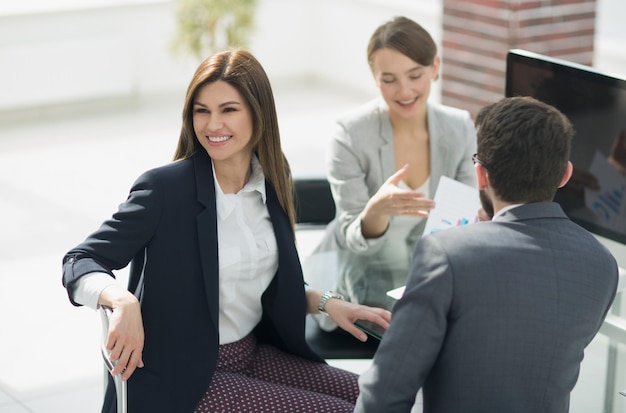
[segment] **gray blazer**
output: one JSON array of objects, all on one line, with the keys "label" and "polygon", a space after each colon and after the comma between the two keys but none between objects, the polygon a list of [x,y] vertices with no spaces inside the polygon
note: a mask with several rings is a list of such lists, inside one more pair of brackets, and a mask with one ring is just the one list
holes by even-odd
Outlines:
[{"label": "gray blazer", "polygon": [[[389,290],[405,284],[414,246],[423,233],[425,221],[410,217],[392,217],[387,232],[375,240],[367,240],[362,236],[360,215],[368,201],[388,178],[396,172],[395,166],[393,132],[386,104],[382,98],[378,98],[358,108],[340,119],[333,134],[328,152],[328,175],[337,209],[336,217],[328,226],[321,242],[305,264],[305,277],[311,285],[335,290],[351,301],[376,306],[389,307],[392,303],[385,293]],[[427,107],[431,165],[429,194],[433,197],[439,180],[442,175],[475,186],[475,174],[471,157],[476,147],[476,135],[473,123],[467,111],[430,103]],[[331,282],[319,283],[330,278]],[[314,267],[311,262],[321,263]]]},{"label": "gray blazer", "polygon": [[[346,248],[358,253],[372,252],[384,242],[385,234],[381,238],[381,242],[369,243],[363,238],[358,217],[369,200],[386,180],[396,172],[394,155],[393,132],[386,104],[382,98],[377,98],[351,112],[339,120],[331,140],[328,155],[328,175],[337,209],[337,215],[329,230],[340,248]],[[470,185],[475,185],[475,174],[471,157],[476,148],[476,132],[469,112],[437,104],[429,103],[427,108],[430,145],[431,173],[430,178],[430,194],[434,194],[440,177],[444,175]]]},{"label": "gray blazer", "polygon": [[496,413],[535,412],[564,413],[568,412],[570,393],[576,383],[585,348],[597,333],[615,296],[618,278],[618,268],[612,255],[589,233],[569,220],[557,203],[534,203],[513,208],[494,221],[453,228],[423,237],[418,244],[404,295],[396,305],[390,327],[385,334],[371,366],[360,378],[360,394],[355,412],[409,412],[419,388],[423,389],[424,413],[444,413],[467,412]]}]

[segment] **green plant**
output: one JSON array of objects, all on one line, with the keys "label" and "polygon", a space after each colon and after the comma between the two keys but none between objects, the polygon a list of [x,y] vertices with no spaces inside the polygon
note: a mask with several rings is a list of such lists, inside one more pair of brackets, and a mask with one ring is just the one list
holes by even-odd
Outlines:
[{"label": "green plant", "polygon": [[247,48],[250,36],[254,27],[254,16],[257,0],[176,0],[176,15],[178,26],[178,30],[173,42],[174,50],[189,52],[199,58],[223,50],[236,47]]}]

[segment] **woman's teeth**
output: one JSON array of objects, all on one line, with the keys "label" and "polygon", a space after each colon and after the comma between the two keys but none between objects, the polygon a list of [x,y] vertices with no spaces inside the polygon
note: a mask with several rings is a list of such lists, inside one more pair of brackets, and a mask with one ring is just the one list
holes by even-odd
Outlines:
[{"label": "woman's teeth", "polygon": [[231,138],[231,135],[228,135],[224,136],[209,136],[208,139],[212,142],[222,142],[227,140]]}]

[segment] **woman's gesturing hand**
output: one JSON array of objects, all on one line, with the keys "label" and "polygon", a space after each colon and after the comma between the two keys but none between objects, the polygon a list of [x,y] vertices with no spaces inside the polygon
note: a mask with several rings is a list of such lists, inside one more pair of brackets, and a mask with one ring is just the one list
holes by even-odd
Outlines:
[{"label": "woman's gesturing hand", "polygon": [[428,216],[429,211],[435,207],[435,202],[431,199],[426,198],[424,193],[403,189],[398,186],[401,181],[407,176],[409,167],[410,166],[406,165],[394,173],[378,190],[367,203],[361,216],[361,225],[363,234],[365,238],[376,238],[383,234],[388,226],[390,216],[409,216],[424,217]]}]

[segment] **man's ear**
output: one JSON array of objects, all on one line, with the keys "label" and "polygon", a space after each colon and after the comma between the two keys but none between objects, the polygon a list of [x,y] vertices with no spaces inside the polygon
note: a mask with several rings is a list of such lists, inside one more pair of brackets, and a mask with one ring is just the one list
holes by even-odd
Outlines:
[{"label": "man's ear", "polygon": [[474,167],[477,179],[478,189],[481,190],[485,189],[488,185],[489,184],[488,179],[488,172],[486,168],[482,165],[479,163],[475,163]]},{"label": "man's ear", "polygon": [[569,160],[568,162],[565,171],[560,184],[559,183],[559,188],[561,188],[566,185],[570,178],[571,178],[573,171],[573,165]]}]

